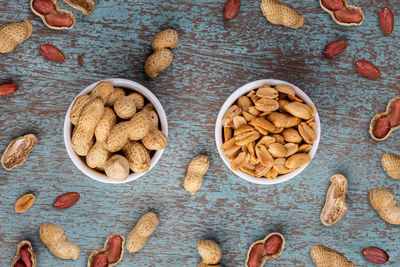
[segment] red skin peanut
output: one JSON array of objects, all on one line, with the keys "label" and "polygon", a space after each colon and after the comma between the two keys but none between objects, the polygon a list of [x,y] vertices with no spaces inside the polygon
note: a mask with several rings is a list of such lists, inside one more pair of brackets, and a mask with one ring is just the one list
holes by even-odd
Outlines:
[{"label": "red skin peanut", "polygon": [[96,267],[106,267],[108,266],[108,262],[107,255],[103,254],[100,254],[96,256],[93,261],[93,265],[91,266]]},{"label": "red skin peanut", "polygon": [[228,1],[225,6],[224,11],[224,17],[229,20],[233,19],[238,14],[240,6],[240,0],[228,0]]},{"label": "red skin peanut", "polygon": [[384,33],[387,35],[391,34],[393,30],[394,24],[394,16],[392,12],[389,8],[385,7],[386,8],[383,8],[379,14],[379,18],[381,27]]},{"label": "red skin peanut", "polygon": [[364,248],[362,251],[362,253],[367,260],[373,263],[379,264],[383,264],[387,262],[389,258],[389,255],[383,250],[377,247],[375,247],[371,246],[371,247]]},{"label": "red skin peanut", "polygon": [[15,267],[26,267],[26,265],[21,261],[23,260],[18,260],[14,266]]},{"label": "red skin peanut", "polygon": [[62,62],[65,60],[65,56],[64,55],[58,48],[53,45],[50,44],[40,45],[40,51],[42,55],[46,58],[51,61],[58,62]]},{"label": "red skin peanut", "polygon": [[54,12],[54,7],[52,2],[48,0],[35,0],[32,4],[33,9],[37,12],[43,15],[45,15],[50,14]]},{"label": "red skin peanut", "polygon": [[24,263],[26,267],[32,267],[31,254],[28,249],[29,248],[28,245],[26,245],[22,247],[20,253],[20,258]]},{"label": "red skin peanut", "polygon": [[269,255],[276,253],[280,247],[282,243],[282,238],[278,235],[271,235],[265,242],[265,253]]},{"label": "red skin peanut", "polygon": [[111,239],[109,248],[108,253],[108,262],[111,263],[117,262],[120,258],[122,247],[122,240],[120,237],[116,236]]},{"label": "red skin peanut", "polygon": [[326,8],[332,11],[339,10],[343,8],[343,4],[342,0],[322,0],[322,5]]},{"label": "red skin peanut", "polygon": [[377,79],[379,78],[381,74],[378,68],[371,63],[371,62],[363,60],[356,62],[356,68],[359,73],[370,79]]},{"label": "red skin peanut", "polygon": [[61,195],[58,197],[57,198],[54,203],[54,207],[61,210],[66,209],[76,204],[80,197],[79,193],[75,192],[68,192],[70,193],[65,193]]},{"label": "red skin peanut", "polygon": [[263,243],[259,243],[259,244],[254,245],[250,253],[248,262],[248,266],[251,267],[258,267],[261,262],[264,252],[264,245]]},{"label": "red skin peanut", "polygon": [[339,22],[348,23],[359,23],[362,19],[362,17],[360,13],[356,11],[353,11],[344,9],[340,9],[335,11],[334,12],[336,18]]},{"label": "red skin peanut", "polygon": [[331,58],[336,56],[340,54],[345,51],[348,46],[348,42],[345,40],[339,40],[331,42],[327,45],[326,46],[323,52],[326,57]]},{"label": "red skin peanut", "polygon": [[387,135],[390,130],[390,123],[388,118],[387,117],[383,117],[378,120],[375,126],[374,132],[374,136],[378,138],[383,138]]},{"label": "red skin peanut", "polygon": [[50,26],[59,27],[69,27],[73,24],[73,20],[70,16],[61,14],[52,13],[45,16],[45,18],[47,22]]},{"label": "red skin peanut", "polygon": [[5,84],[0,84],[0,96],[5,96],[13,93],[18,90],[18,86],[13,83],[3,83]]},{"label": "red skin peanut", "polygon": [[393,105],[391,112],[390,119],[390,123],[391,127],[394,127],[400,125],[400,100],[398,100],[394,102]]}]

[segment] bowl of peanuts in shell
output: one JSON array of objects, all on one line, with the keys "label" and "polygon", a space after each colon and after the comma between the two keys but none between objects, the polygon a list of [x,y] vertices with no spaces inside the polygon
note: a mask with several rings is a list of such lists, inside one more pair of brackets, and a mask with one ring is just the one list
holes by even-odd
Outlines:
[{"label": "bowl of peanuts in shell", "polygon": [[168,126],[166,114],[160,102],[152,92],[143,86],[133,81],[118,78],[104,80],[91,84],[79,93],[68,108],[64,123],[64,141],[68,154],[76,167],[89,177],[100,182],[113,184],[130,182],[139,178],[152,169],[158,162],[168,142]]},{"label": "bowl of peanuts in shell", "polygon": [[216,145],[220,156],[229,169],[238,176],[250,182],[258,184],[276,184],[290,180],[302,172],[312,160],[317,150],[319,144],[321,131],[319,115],[310,98],[299,88],[287,82],[273,79],[265,79],[249,83],[236,90],[224,103],[218,115],[215,128],[215,135]]}]

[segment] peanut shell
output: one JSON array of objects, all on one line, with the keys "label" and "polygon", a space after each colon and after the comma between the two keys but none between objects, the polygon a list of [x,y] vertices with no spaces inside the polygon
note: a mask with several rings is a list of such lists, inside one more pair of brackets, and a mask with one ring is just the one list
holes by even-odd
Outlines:
[{"label": "peanut shell", "polygon": [[344,216],[347,211],[347,206],[345,198],[346,196],[348,186],[346,177],[340,174],[335,174],[330,177],[331,182],[332,182],[327,192],[325,204],[322,210],[320,217],[321,221],[325,226],[329,226],[337,222]]},{"label": "peanut shell", "polygon": [[80,253],[80,249],[75,243],[68,241],[68,239],[62,228],[56,225],[52,224],[42,224],[39,229],[39,236],[41,240],[48,248],[54,255],[62,259],[67,259],[78,260]]},{"label": "peanut shell", "polygon": [[148,57],[148,58],[145,63],[145,72],[149,78],[156,78],[158,75],[158,73],[165,69],[171,64],[173,59],[173,55],[171,50],[167,48],[165,48],[156,51]]},{"label": "peanut shell", "polygon": [[322,9],[331,15],[331,16],[335,23],[336,23],[343,26],[359,26],[363,23],[365,19],[365,15],[362,9],[358,7],[350,5],[349,5],[347,0],[341,0],[344,6],[343,9],[353,11],[357,11],[361,16],[361,21],[357,23],[350,23],[340,22],[335,16],[335,15],[334,11],[330,10],[327,8],[322,4],[322,0],[319,0],[319,3]]},{"label": "peanut shell", "polygon": [[162,131],[158,130],[154,130],[150,132],[142,139],[142,144],[149,150],[160,150],[164,149],[167,145],[168,143],[168,139],[167,137]]},{"label": "peanut shell", "polygon": [[258,244],[264,244],[264,247],[267,239],[274,235],[277,235],[282,238],[281,239],[282,241],[280,246],[276,252],[272,254],[266,254],[265,251],[261,259],[259,267],[263,267],[268,259],[275,259],[279,257],[282,253],[284,249],[286,242],[284,237],[281,233],[275,232],[273,232],[269,234],[266,237],[261,240],[258,240],[253,243],[249,248],[247,254],[246,260],[245,263],[245,267],[249,267],[249,262],[250,254],[254,246]]},{"label": "peanut shell", "polygon": [[347,259],[343,254],[335,250],[326,247],[321,245],[317,245],[311,248],[310,254],[313,260],[317,267],[326,267],[330,266],[335,267],[354,267],[355,265],[354,263],[348,260]]},{"label": "peanut shell", "polygon": [[399,180],[400,178],[400,156],[397,155],[392,153],[387,153],[382,156],[382,160],[381,161],[385,171],[390,177],[396,180]]},{"label": "peanut shell", "polygon": [[103,115],[96,127],[95,132],[96,141],[99,143],[105,143],[107,139],[112,128],[116,125],[117,119],[116,115],[112,109],[105,106]]},{"label": "peanut shell", "polygon": [[388,191],[380,189],[375,189],[370,192],[369,197],[370,203],[372,207],[376,210],[382,219],[391,224],[400,224],[400,208],[392,193]]},{"label": "peanut shell", "polygon": [[129,161],[124,157],[120,155],[116,154],[113,154],[107,161],[104,167],[106,175],[111,179],[117,181],[125,181],[129,175],[130,166],[129,165]]},{"label": "peanut shell", "polygon": [[152,43],[152,47],[154,51],[160,50],[164,48],[168,48],[172,49],[176,47],[178,45],[179,41],[178,33],[175,30],[171,29],[167,29],[157,34],[153,37]]},{"label": "peanut shell", "polygon": [[152,212],[148,212],[140,218],[136,225],[130,233],[127,238],[126,245],[127,249],[130,253],[134,253],[140,250],[145,244],[150,236],[156,229],[159,223],[158,216]]},{"label": "peanut shell", "polygon": [[19,44],[23,42],[29,38],[32,32],[32,26],[31,21],[27,19],[19,22],[8,23],[0,26],[0,53],[8,53],[12,51]]},{"label": "peanut shell", "polygon": [[129,162],[131,170],[136,173],[144,173],[148,171],[150,167],[150,157],[149,153],[145,147],[140,143],[136,141],[129,141],[122,149],[123,152],[125,156]]},{"label": "peanut shell", "polygon": [[380,118],[389,117],[391,113],[394,102],[400,100],[400,97],[395,97],[389,101],[385,112],[379,113],[374,116],[371,121],[370,125],[369,132],[372,138],[376,141],[383,141],[387,139],[392,133],[393,132],[400,128],[400,125],[393,127],[392,127],[386,136],[382,138],[378,138],[374,136],[374,132],[376,123]]},{"label": "peanut shell", "polygon": [[28,252],[30,253],[31,267],[36,267],[37,259],[32,246],[31,242],[27,240],[23,240],[18,243],[17,250],[16,254],[11,264],[11,267],[14,267],[16,264],[21,258],[20,253],[21,255],[21,251],[24,246],[27,246]]},{"label": "peanut shell", "polygon": [[119,258],[118,261],[111,263],[108,264],[107,267],[112,267],[118,265],[122,260],[124,255],[125,245],[125,238],[121,235],[117,233],[115,233],[108,236],[107,237],[103,248],[99,249],[96,250],[91,253],[88,259],[87,267],[93,267],[93,261],[96,256],[100,254],[107,254],[108,251],[110,247],[110,242],[114,237],[118,237],[122,239],[121,253]]},{"label": "peanut shell", "polygon": [[197,249],[199,254],[202,259],[202,263],[205,264],[209,264],[211,265],[218,264],[222,258],[222,251],[219,245],[215,242],[211,240],[200,239],[197,243]]},{"label": "peanut shell", "polygon": [[283,25],[287,27],[295,29],[300,27],[304,24],[305,20],[304,16],[298,13],[294,8],[287,4],[280,2],[276,0],[261,0],[261,8],[264,15],[270,23]]},{"label": "peanut shell", "polygon": [[41,14],[38,12],[33,8],[33,4],[34,0],[30,0],[30,7],[33,13],[42,19],[43,23],[49,28],[55,30],[59,30],[72,29],[74,26],[76,21],[75,17],[71,11],[65,10],[59,8],[57,0],[50,0],[53,4],[55,11],[53,14],[58,14],[67,16],[71,18],[72,20],[72,24],[69,26],[61,27],[57,26],[53,26],[48,23],[45,15]]},{"label": "peanut shell", "polygon": [[96,3],[92,0],[62,0],[66,3],[73,8],[77,10],[82,12],[84,15],[88,15],[92,14],[95,8]]},{"label": "peanut shell", "polygon": [[210,163],[208,157],[204,155],[199,155],[192,159],[188,166],[187,171],[187,173],[184,182],[184,188],[193,195],[200,189],[203,183],[203,178],[209,167]]},{"label": "peanut shell", "polygon": [[11,142],[6,149],[1,158],[2,165],[6,170],[10,170],[24,163],[28,157],[31,151],[33,150],[37,143],[37,137],[33,134],[29,134],[24,136],[19,137]]},{"label": "peanut shell", "polygon": [[81,95],[76,98],[70,112],[70,117],[71,123],[75,126],[78,124],[79,118],[82,111],[87,104],[92,100],[93,96],[89,95]]},{"label": "peanut shell", "polygon": [[112,84],[106,81],[104,81],[97,83],[97,84],[93,90],[91,91],[90,95],[93,96],[102,100],[104,104],[107,103],[114,94],[115,92],[114,88]]},{"label": "peanut shell", "polygon": [[104,102],[100,99],[97,98],[92,100],[85,106],[80,115],[78,123],[73,132],[71,140],[72,145],[73,149],[77,155],[82,156],[86,156],[90,149],[90,143],[94,135],[95,130],[98,123],[101,119],[103,115],[104,109]]}]

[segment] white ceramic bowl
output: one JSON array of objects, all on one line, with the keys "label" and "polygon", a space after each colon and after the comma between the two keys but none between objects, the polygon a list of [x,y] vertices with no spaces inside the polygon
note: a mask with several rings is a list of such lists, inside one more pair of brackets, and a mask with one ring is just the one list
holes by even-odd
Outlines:
[{"label": "white ceramic bowl", "polygon": [[[258,178],[247,174],[241,171],[233,171],[230,166],[230,162],[225,154],[222,152],[221,147],[223,143],[223,134],[222,119],[228,108],[241,96],[246,94],[250,91],[258,88],[265,84],[276,85],[283,84],[291,86],[295,89],[296,95],[303,99],[305,103],[314,106],[314,105],[310,99],[302,90],[295,86],[289,83],[280,80],[270,79],[265,79],[252,82],[245,85],[236,90],[225,102],[219,112],[216,123],[215,130],[215,139],[217,148],[220,156],[229,169],[237,175],[242,178],[250,182],[258,184],[275,184],[284,182],[293,178],[299,174],[307,167],[309,163],[302,166],[296,170],[290,173],[284,175],[280,175],[275,179]],[[319,144],[321,131],[320,126],[320,121],[319,116],[317,112],[314,118],[317,126],[317,140],[313,144],[313,146],[309,153],[309,157],[313,158],[317,150]]]},{"label": "white ceramic bowl", "polygon": [[[146,173],[131,173],[125,181],[119,182],[113,180],[109,178],[103,173],[88,167],[83,159],[76,154],[73,150],[71,142],[72,130],[73,126],[70,120],[70,113],[72,105],[76,98],[75,98],[70,105],[65,118],[64,127],[64,141],[69,156],[78,169],[91,178],[104,183],[113,183],[113,184],[130,182],[137,179]],[[166,114],[160,102],[153,93],[143,86],[133,81],[118,78],[112,79],[103,80],[110,82],[113,86],[120,87],[140,93],[154,106],[158,114],[161,127],[161,129],[167,137],[168,135],[168,126]],[[151,165],[149,171],[155,166],[163,153],[164,150],[160,150],[155,152],[151,159]],[[97,82],[90,85],[80,92],[77,97],[84,94],[89,94],[99,82]]]}]

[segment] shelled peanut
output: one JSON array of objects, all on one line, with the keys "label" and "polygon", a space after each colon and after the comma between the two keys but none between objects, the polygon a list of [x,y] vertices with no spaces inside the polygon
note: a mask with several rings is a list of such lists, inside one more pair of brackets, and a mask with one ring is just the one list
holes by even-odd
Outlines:
[{"label": "shelled peanut", "polygon": [[77,97],[71,108],[70,115],[71,124],[75,126],[72,133],[71,143],[76,154],[85,158],[86,162],[89,167],[105,173],[111,179],[118,181],[125,181],[130,173],[129,169],[136,173],[145,173],[150,167],[151,151],[160,150],[164,149],[168,143],[168,139],[164,133],[159,129],[159,122],[158,115],[154,107],[151,103],[145,104],[146,100],[141,94],[134,92],[127,95],[124,89],[120,88],[115,88],[108,82],[99,82],[89,95],[82,95]]},{"label": "shelled peanut", "polygon": [[124,253],[124,249],[125,241],[124,237],[122,235],[115,233],[117,234],[112,234],[106,238],[103,249],[98,249],[92,252],[89,257],[87,267],[110,267],[115,266],[122,261]]},{"label": "shelled peanut", "polygon": [[388,104],[385,112],[376,114],[371,121],[370,126],[369,132],[372,138],[377,141],[381,141],[385,140],[389,137],[392,132],[400,128],[400,97],[396,97],[391,99]]},{"label": "shelled peanut", "polygon": [[344,26],[357,26],[362,24],[365,18],[364,13],[361,8],[354,6],[349,5],[347,0],[319,0],[321,8],[331,15],[332,19],[338,24]]},{"label": "shelled peanut", "polygon": [[26,240],[22,240],[24,241],[19,242],[16,255],[13,260],[11,264],[11,267],[35,267],[37,261],[36,256],[33,250],[31,242]]},{"label": "shelled peanut", "polygon": [[289,173],[310,162],[311,158],[308,154],[317,138],[317,126],[314,120],[316,109],[312,106],[305,104],[303,100],[296,96],[294,89],[288,85],[264,85],[256,90],[252,90],[246,95],[241,96],[226,112],[222,120],[224,135],[224,144],[220,147],[231,163],[231,168],[235,171],[240,170],[252,176],[273,179],[280,175]]},{"label": "shelled peanut", "polygon": [[266,236],[264,239],[255,241],[250,247],[248,251],[246,260],[245,265],[247,267],[261,267],[265,265],[266,260],[278,258],[282,253],[284,249],[285,245],[285,239],[283,235],[277,232],[273,232]]}]

